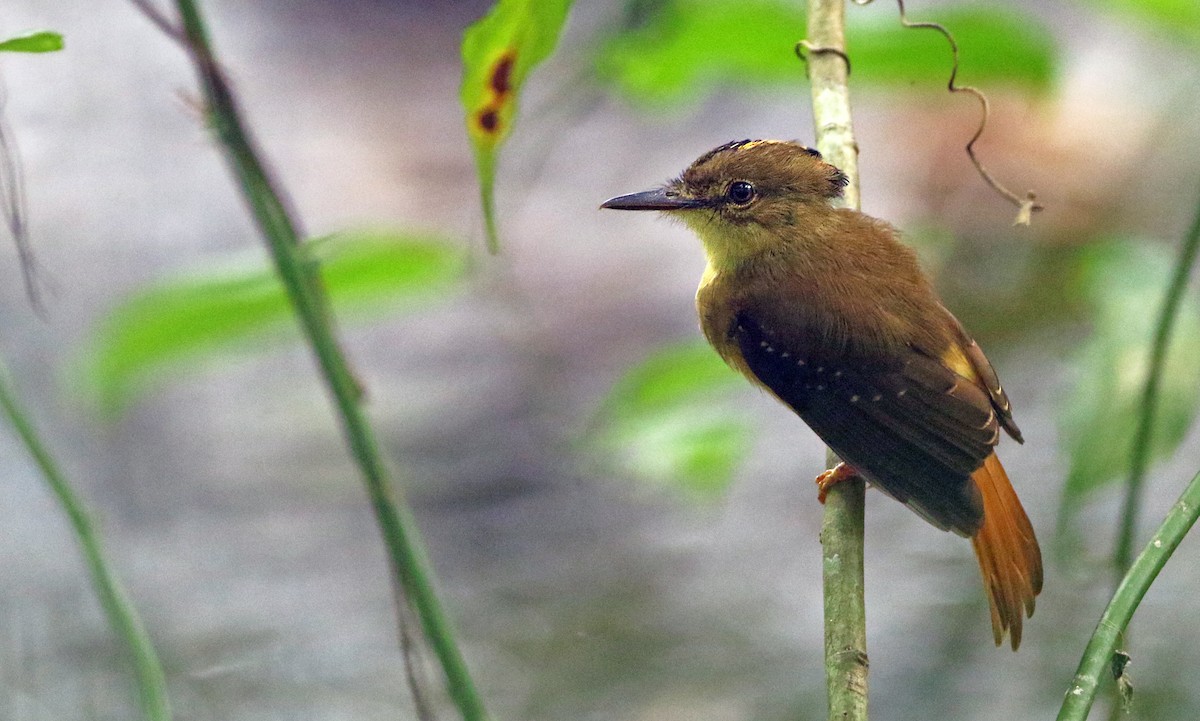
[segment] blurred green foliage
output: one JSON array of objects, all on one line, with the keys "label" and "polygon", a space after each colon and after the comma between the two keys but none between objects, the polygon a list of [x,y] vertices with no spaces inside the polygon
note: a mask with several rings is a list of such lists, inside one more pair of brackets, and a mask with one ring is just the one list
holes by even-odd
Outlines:
[{"label": "blurred green foliage", "polygon": [[744,383],[705,342],[699,340],[662,348],[628,372],[614,387],[601,410],[598,439],[605,458],[638,478],[675,485],[704,495],[726,490],[738,464],[749,450],[750,426],[747,419],[738,415],[726,401],[730,391]]},{"label": "blurred green foliage", "polygon": [[1195,47],[1200,48],[1200,3],[1195,0],[1087,0],[1091,5],[1130,16],[1150,28],[1167,36],[1188,41]]},{"label": "blurred green foliage", "polygon": [[[633,26],[604,42],[596,59],[597,74],[635,104],[660,107],[698,101],[719,86],[742,88],[786,84],[792,87],[804,82],[804,68],[793,49],[805,32],[804,4],[762,0],[733,3],[716,0],[681,2],[677,0],[645,6]],[[932,20],[942,23],[954,34],[961,51],[960,83],[1011,84],[1034,91],[1045,89],[1052,81],[1058,53],[1052,34],[1035,18],[1005,6],[978,4],[909,15],[913,20]],[[927,30],[902,28],[894,6],[881,2],[866,8],[850,8],[848,15],[850,49],[855,83],[911,86],[937,90],[944,88],[953,64],[950,47],[940,34]]]},{"label": "blurred green foliage", "polygon": [[0,51],[13,52],[37,53],[52,52],[62,50],[64,46],[64,39],[60,33],[49,31],[35,31],[0,41]]},{"label": "blurred green foliage", "polygon": [[[289,340],[296,338],[294,312],[272,267],[265,260],[231,269],[201,271],[147,288],[127,298],[108,314],[80,358],[78,371],[87,392],[105,415],[113,416],[125,409],[153,381],[235,345],[260,347],[266,339]],[[370,232],[339,234],[311,241],[309,247],[321,270],[320,276],[337,311],[376,312],[399,303],[447,291],[463,271],[461,253],[439,238],[411,234]]]},{"label": "blurred green foliage", "polygon": [[461,48],[463,69],[460,97],[464,110],[467,129],[473,147],[479,179],[489,246],[494,253],[498,248],[493,198],[496,153],[510,133],[516,117],[519,94],[528,74],[553,52],[571,5],[571,0],[499,0],[484,18],[471,25],[464,34]]},{"label": "blurred green foliage", "polygon": [[[1085,344],[1079,349],[1073,364],[1079,371],[1073,395],[1063,407],[1060,422],[1070,460],[1063,519],[1068,521],[1073,499],[1127,474],[1140,404],[1150,360],[1150,346],[1173,260],[1169,249],[1155,243],[1128,240],[1095,245],[1084,250],[1079,267],[1076,292],[1092,306],[1093,331]],[[1191,292],[1180,309],[1164,367],[1150,459],[1159,460],[1174,452],[1193,423],[1200,398],[1200,300]]]}]

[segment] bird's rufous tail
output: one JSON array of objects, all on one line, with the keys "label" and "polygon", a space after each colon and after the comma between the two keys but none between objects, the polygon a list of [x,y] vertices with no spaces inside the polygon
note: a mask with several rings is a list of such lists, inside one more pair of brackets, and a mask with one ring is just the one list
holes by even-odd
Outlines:
[{"label": "bird's rufous tail", "polygon": [[1023,615],[1033,616],[1036,596],[1041,592],[1043,577],[1041,553],[1031,524],[997,456],[993,453],[972,476],[982,496],[984,512],[983,525],[972,539],[989,601],[995,643],[1000,646],[1006,633],[1010,635],[1013,651],[1021,644]]}]

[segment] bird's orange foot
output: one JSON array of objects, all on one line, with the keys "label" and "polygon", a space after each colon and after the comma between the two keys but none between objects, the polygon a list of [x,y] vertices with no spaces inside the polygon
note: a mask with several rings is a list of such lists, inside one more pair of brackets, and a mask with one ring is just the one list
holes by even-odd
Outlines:
[{"label": "bird's orange foot", "polygon": [[833,468],[825,471],[816,477],[815,482],[818,488],[818,499],[821,504],[825,503],[828,490],[833,486],[839,483],[855,478],[858,474],[855,468],[844,463],[839,463]]}]

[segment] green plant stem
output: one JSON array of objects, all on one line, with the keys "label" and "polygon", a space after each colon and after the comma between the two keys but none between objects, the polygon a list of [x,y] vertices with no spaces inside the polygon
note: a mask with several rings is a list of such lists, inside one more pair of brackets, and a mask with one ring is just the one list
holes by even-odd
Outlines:
[{"label": "green plant stem", "polygon": [[1160,313],[1154,337],[1145,385],[1140,401],[1140,411],[1131,453],[1130,474],[1127,482],[1114,558],[1114,583],[1120,583],[1131,562],[1144,483],[1153,443],[1153,430],[1160,392],[1161,380],[1175,322],[1200,246],[1200,211],[1199,209],[1184,240]]},{"label": "green plant stem", "polygon": [[809,0],[807,7],[807,40],[806,61],[810,83],[817,148],[828,162],[841,170],[849,180],[841,199],[841,205],[860,210],[860,199],[858,165],[858,147],[854,136],[848,84],[849,67],[845,56],[845,0]]},{"label": "green plant stem", "polygon": [[[868,660],[867,656],[864,591],[864,481],[857,478],[834,485],[827,494],[821,532],[823,575],[826,680],[830,721],[866,721],[867,713]],[[809,0],[807,10],[807,66],[811,89],[817,148],[828,161],[843,171],[849,179],[842,201],[845,206],[857,209],[860,205],[857,165],[857,145],[854,139],[847,80],[849,71],[845,55],[845,0]],[[839,461],[831,451],[828,460],[830,467]]]},{"label": "green plant stem", "polygon": [[[821,529],[825,638],[824,645],[826,681],[830,721],[867,720],[868,659],[866,653],[864,576],[865,482],[858,477],[832,486],[827,495]],[[830,453],[830,464],[837,463],[837,458]]]},{"label": "green plant stem", "polygon": [[215,129],[267,245],[337,408],[344,436],[363,476],[365,487],[387,548],[392,569],[410,603],[414,604],[424,632],[440,663],[451,698],[466,721],[482,721],[488,717],[457,643],[454,630],[437,597],[429,562],[409,508],[392,497],[391,482],[372,429],[361,406],[361,390],[334,335],[327,303],[312,262],[280,193],[268,173],[242,120],[234,95],[213,54],[199,10],[193,0],[175,0],[182,20],[184,43],[198,71]]},{"label": "green plant stem", "polygon": [[1110,673],[1112,655],[1119,639],[1145,594],[1177,547],[1200,516],[1200,473],[1191,481],[1150,541],[1128,570],[1100,619],[1095,630],[1086,647],[1075,675],[1067,691],[1064,702],[1057,717],[1058,721],[1085,721],[1093,702],[1101,679]]},{"label": "green plant stem", "polygon": [[165,674],[149,637],[132,603],[106,558],[100,538],[80,498],[75,492],[35,430],[27,414],[19,404],[11,387],[7,370],[0,365],[0,406],[35,462],[69,519],[81,549],[95,589],[110,625],[126,645],[132,661],[143,715],[149,721],[170,721],[171,714]]}]

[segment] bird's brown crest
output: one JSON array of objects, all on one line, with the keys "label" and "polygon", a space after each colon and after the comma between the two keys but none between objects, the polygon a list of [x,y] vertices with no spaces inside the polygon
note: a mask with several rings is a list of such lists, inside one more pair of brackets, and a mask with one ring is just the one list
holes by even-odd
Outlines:
[{"label": "bird's brown crest", "polygon": [[696,196],[713,195],[722,191],[721,185],[733,180],[743,180],[751,183],[764,195],[784,193],[795,196],[825,199],[839,196],[847,183],[847,178],[840,170],[822,160],[820,152],[793,141],[765,140],[738,140],[719,146],[699,157],[681,176],[678,182],[680,186]]}]

